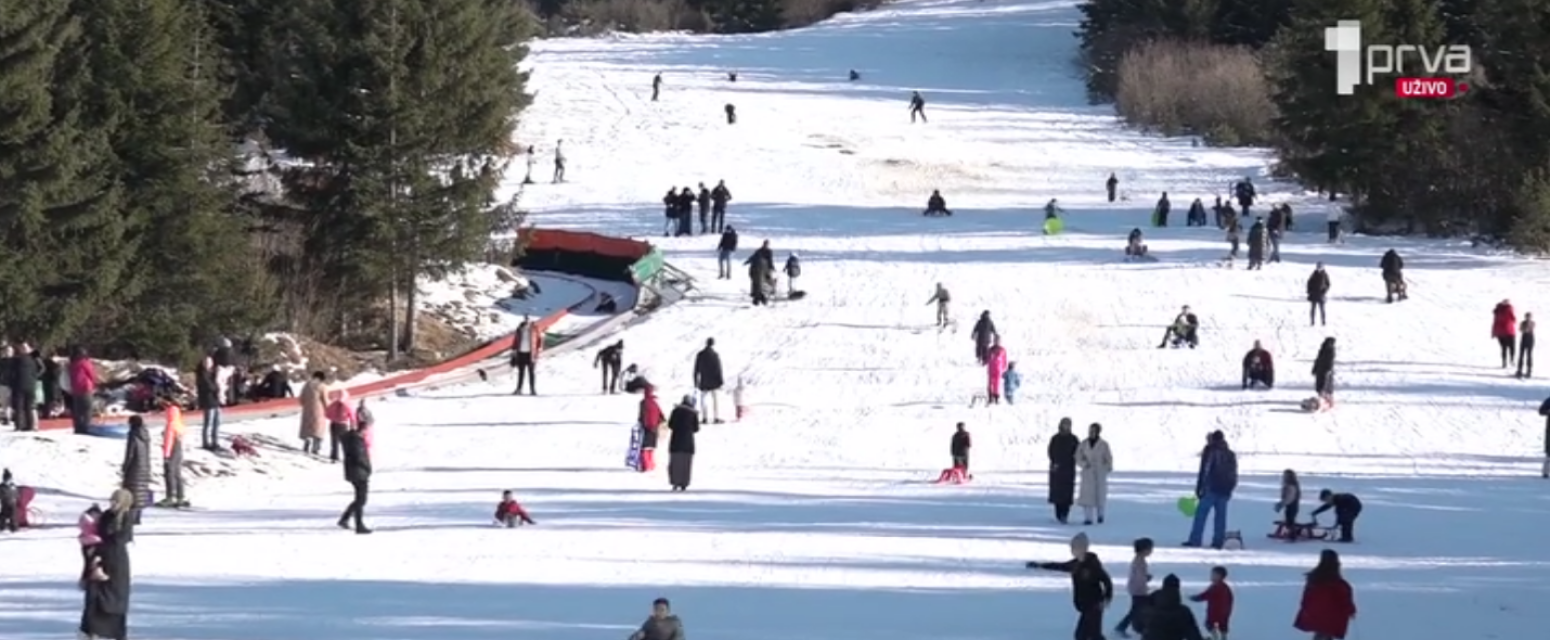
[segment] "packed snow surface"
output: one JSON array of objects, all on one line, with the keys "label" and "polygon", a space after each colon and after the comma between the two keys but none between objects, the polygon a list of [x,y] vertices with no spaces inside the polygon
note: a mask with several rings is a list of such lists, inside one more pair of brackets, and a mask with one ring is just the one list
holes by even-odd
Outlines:
[{"label": "packed snow surface", "polygon": [[[636,397],[598,395],[592,352],[554,353],[539,362],[539,397],[513,397],[504,378],[379,402],[370,521],[378,533],[360,538],[333,526],[349,495],[335,465],[275,465],[269,473],[194,479],[195,512],[149,512],[134,547],[133,635],[170,640],[624,638],[658,597],[671,598],[691,637],[725,640],[1001,640],[1068,637],[1074,619],[1065,576],[1025,572],[1024,560],[1063,560],[1076,527],[1054,525],[1045,502],[1045,445],[1060,417],[1102,425],[1116,457],[1107,524],[1085,528],[1111,571],[1122,580],[1133,538],[1154,537],[1153,576],[1177,573],[1192,594],[1215,564],[1228,567],[1238,596],[1232,637],[1290,640],[1303,576],[1324,544],[1267,541],[1280,471],[1302,471],[1305,514],[1320,487],[1357,493],[1366,503],[1354,544],[1339,547],[1360,608],[1351,638],[1538,638],[1548,626],[1550,485],[1540,478],[1543,386],[1500,370],[1489,328],[1491,306],[1510,297],[1521,315],[1544,307],[1545,267],[1456,245],[1354,237],[1336,246],[1322,241],[1323,211],[1301,194],[1263,178],[1264,154],[1137,136],[1083,101],[1069,70],[1077,14],[1070,1],[909,1],[790,33],[728,37],[651,36],[538,42],[531,57],[536,98],[521,135],[544,150],[565,139],[570,183],[532,187],[523,201],[538,225],[660,237],[660,196],[667,188],[726,179],[744,256],[762,240],[803,257],[806,300],[748,309],[742,268],[717,281],[713,237],[656,239],[672,262],[700,278],[696,295],[623,332],[627,360],[646,367],[668,405],[689,390],[694,352],[714,337],[728,376],[749,384],[750,415],[701,429],[692,489],[669,494],[663,472],[636,474],[622,468]],[[1248,174],[1272,202],[1291,202],[1300,217],[1278,263],[1256,272],[1217,265],[1227,250],[1216,228],[1145,230],[1156,262],[1123,263],[1124,234],[1145,224],[1160,191],[1173,197],[1176,222],[1193,197],[1211,199]],[[70,634],[80,614],[73,530],[48,528],[0,539],[0,638],[38,640]],[[1174,503],[1192,490],[1199,446],[1219,428],[1239,453],[1242,480],[1230,509],[1246,550],[1180,550],[1188,527]],[[62,447],[20,446],[8,435],[0,454],[22,482],[40,485],[50,522],[63,522],[113,488],[117,446],[83,441],[103,462],[62,469]],[[985,375],[973,362],[968,328],[981,310],[990,310],[1025,378],[1015,406],[968,408]],[[1309,415],[1296,407],[1311,391],[1310,361],[1326,335],[1340,344],[1335,410]],[[973,483],[932,486],[956,421],[973,431]],[[1240,358],[1255,339],[1276,355],[1276,390],[1240,391]],[[1412,299],[1386,306],[1376,263],[1391,245],[1405,255]],[[1303,282],[1317,261],[1333,276],[1328,326],[1309,327]],[[1201,347],[1156,350],[1163,328],[1186,303],[1202,317]],[[540,524],[512,531],[490,525],[500,490],[513,489]],[[951,288],[958,331],[935,332],[927,300],[936,281]],[[1040,208],[1053,197],[1067,210],[1067,234],[1040,236]],[[918,215],[930,190],[940,188],[956,215],[938,219]],[[239,425],[293,441],[294,418]],[[905,100],[920,89],[932,122],[910,125]],[[1102,182],[1115,171],[1129,200],[1105,203]],[[661,101],[649,101],[651,77],[664,76]],[[727,127],[720,112],[736,103],[740,122]]]}]

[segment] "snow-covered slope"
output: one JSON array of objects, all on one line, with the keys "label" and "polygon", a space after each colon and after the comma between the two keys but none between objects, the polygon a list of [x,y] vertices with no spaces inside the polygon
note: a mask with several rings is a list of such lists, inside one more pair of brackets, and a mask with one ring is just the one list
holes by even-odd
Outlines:
[{"label": "snow-covered slope", "polygon": [[[1069,72],[1076,12],[1069,1],[907,2],[792,33],[716,38],[661,36],[540,42],[532,55],[538,99],[521,132],[541,150],[564,138],[571,183],[533,187],[523,198],[537,224],[643,236],[660,236],[660,196],[668,187],[727,180],[745,252],[767,238],[778,254],[800,253],[807,300],[748,309],[742,278],[715,280],[714,238],[657,239],[673,263],[700,277],[700,294],[623,333],[627,360],[645,367],[669,403],[689,390],[693,353],[713,337],[730,376],[747,380],[752,413],[746,420],[702,429],[692,490],[669,495],[662,473],[636,474],[621,468],[635,397],[600,397],[591,353],[559,354],[540,362],[539,398],[513,397],[506,379],[380,402],[371,537],[355,537],[332,526],[348,498],[337,468],[320,465],[197,483],[198,513],[151,513],[135,548],[135,634],[160,638],[619,639],[639,623],[654,596],[670,597],[693,636],[736,640],[995,639],[1065,637],[1073,620],[1064,577],[1024,572],[1025,559],[1062,559],[1075,528],[1054,525],[1045,502],[1045,444],[1060,417],[1104,425],[1117,459],[1108,524],[1086,528],[1113,572],[1121,575],[1134,537],[1155,537],[1154,575],[1177,573],[1194,589],[1216,563],[1230,568],[1238,599],[1234,637],[1289,640],[1302,576],[1321,546],[1266,541],[1278,472],[1301,470],[1305,489],[1353,490],[1367,502],[1355,545],[1341,548],[1359,603],[1356,637],[1520,638],[1542,633],[1549,555],[1537,539],[1550,524],[1542,460],[1541,386],[1498,370],[1489,309],[1509,297],[1521,313],[1543,308],[1544,267],[1451,245],[1363,238],[1325,245],[1319,205],[1259,178],[1268,203],[1290,201],[1301,216],[1279,263],[1255,273],[1215,265],[1227,250],[1217,229],[1146,229],[1157,263],[1123,263],[1123,235],[1144,222],[1159,191],[1169,191],[1177,210],[1245,175],[1263,176],[1263,154],[1140,137],[1080,101],[1080,84]],[[67,634],[79,612],[71,531],[43,529],[0,541],[0,637],[30,640]],[[1198,447],[1211,429],[1226,431],[1244,474],[1231,514],[1249,548],[1225,552],[1176,549],[1188,529],[1173,503],[1192,490]],[[1016,406],[968,408],[985,376],[973,363],[967,328],[981,310],[990,310],[1025,378]],[[1341,344],[1336,410],[1311,416],[1295,408],[1311,391],[1310,360],[1326,335]],[[0,460],[60,492],[99,497],[112,487],[109,472],[66,473],[36,456]],[[975,433],[973,485],[931,486],[958,420]],[[1267,393],[1238,390],[1239,358],[1256,338],[1276,354],[1280,387]],[[1326,263],[1334,281],[1328,327],[1309,327],[1303,284],[1315,261]],[[1389,245],[1406,255],[1412,300],[1386,306],[1375,263]],[[1187,303],[1204,321],[1200,350],[1156,350],[1164,324]],[[517,531],[486,524],[501,489],[514,489],[541,524]],[[953,289],[959,332],[936,333],[926,301],[936,281]],[[1068,234],[1040,236],[1038,208],[1054,197],[1068,210]],[[957,215],[933,220],[918,214],[930,189],[941,189]],[[909,125],[905,102],[911,89],[925,93],[932,123]],[[1103,203],[1102,180],[1115,171],[1130,201]],[[239,427],[291,439],[296,425],[287,419]],[[44,505],[62,521],[85,502],[51,494]],[[738,105],[740,123],[728,128],[719,115],[726,102]],[[665,77],[661,101],[648,100],[652,74]]]}]

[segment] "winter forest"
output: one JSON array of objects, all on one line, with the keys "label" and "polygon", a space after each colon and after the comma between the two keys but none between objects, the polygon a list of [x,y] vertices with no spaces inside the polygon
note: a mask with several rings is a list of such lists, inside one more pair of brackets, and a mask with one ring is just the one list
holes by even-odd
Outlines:
[{"label": "winter forest", "polygon": [[[1112,103],[1130,123],[1167,133],[1193,133],[1213,144],[1268,146],[1277,152],[1280,172],[1351,204],[1359,231],[1469,237],[1536,252],[1550,247],[1550,81],[1543,66],[1550,57],[1550,4],[1526,0],[1196,0],[1139,3],[1126,0],[1092,0],[1081,5],[1084,16],[1078,35],[1091,100]],[[1397,99],[1392,78],[1357,88],[1354,96],[1336,95],[1336,56],[1324,48],[1324,30],[1340,20],[1359,20],[1365,42],[1426,46],[1463,45],[1471,48],[1473,72],[1467,93],[1449,100]],[[1406,76],[1427,76],[1419,60],[1411,59]]]}]

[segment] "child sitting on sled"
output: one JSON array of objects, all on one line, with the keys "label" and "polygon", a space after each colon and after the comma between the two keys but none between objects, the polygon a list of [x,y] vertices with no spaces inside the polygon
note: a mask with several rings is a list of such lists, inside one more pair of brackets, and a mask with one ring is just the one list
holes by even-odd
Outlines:
[{"label": "child sitting on sled", "polygon": [[1125,251],[1125,256],[1129,259],[1137,259],[1146,257],[1148,253],[1147,247],[1143,242],[1143,232],[1138,228],[1134,228],[1129,234],[1127,238],[1127,245]]},{"label": "child sitting on sled", "polygon": [[536,523],[514,498],[512,491],[507,490],[502,493],[502,498],[495,511],[495,522],[509,528],[521,525],[532,525]]}]

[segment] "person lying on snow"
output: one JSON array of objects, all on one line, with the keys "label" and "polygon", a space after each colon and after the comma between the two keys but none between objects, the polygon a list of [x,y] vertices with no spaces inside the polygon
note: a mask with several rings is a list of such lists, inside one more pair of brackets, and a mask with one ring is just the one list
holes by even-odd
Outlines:
[{"label": "person lying on snow", "polygon": [[927,208],[922,214],[928,216],[951,216],[952,212],[947,208],[944,197],[940,194],[939,190],[934,190],[928,199]]},{"label": "person lying on snow", "polygon": [[508,490],[502,492],[502,498],[495,511],[495,522],[509,528],[521,525],[531,525],[536,523],[518,502],[514,499],[512,491]]},{"label": "person lying on snow", "polygon": [[1319,496],[1322,505],[1313,511],[1310,515],[1316,519],[1319,515],[1332,509],[1334,510],[1336,521],[1335,526],[1339,531],[1339,542],[1354,542],[1354,524],[1362,510],[1362,503],[1354,494],[1346,493],[1335,493],[1328,489],[1322,489]]},{"label": "person lying on snow", "polygon": [[1198,332],[1199,324],[1197,316],[1191,312],[1190,306],[1185,305],[1166,330],[1164,338],[1157,348],[1162,349],[1171,345],[1174,349],[1186,345],[1192,349],[1198,347]]},{"label": "person lying on snow", "polygon": [[1143,241],[1143,232],[1138,228],[1134,228],[1128,235],[1125,251],[1126,258],[1138,258],[1145,257],[1148,252],[1147,248]]},{"label": "person lying on snow", "polygon": [[1246,390],[1251,388],[1260,383],[1267,389],[1273,388],[1274,382],[1274,373],[1273,362],[1271,354],[1263,348],[1260,341],[1256,340],[1251,348],[1243,358],[1242,371],[1242,388]]}]

